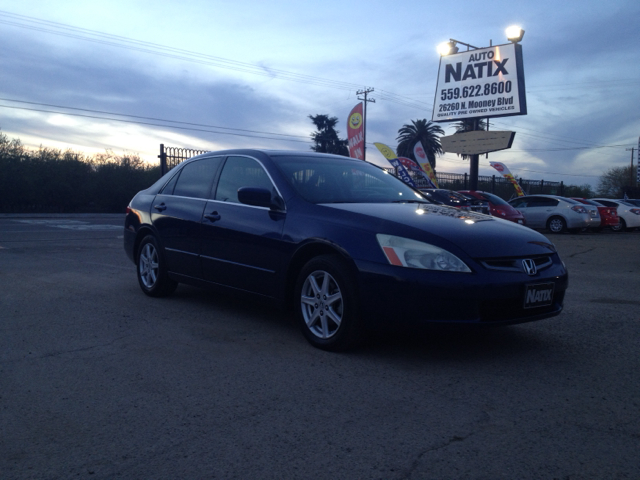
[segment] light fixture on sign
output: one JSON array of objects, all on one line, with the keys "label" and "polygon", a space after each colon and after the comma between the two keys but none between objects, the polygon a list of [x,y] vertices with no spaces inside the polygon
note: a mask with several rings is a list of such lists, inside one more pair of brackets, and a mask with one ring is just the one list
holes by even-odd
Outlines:
[{"label": "light fixture on sign", "polygon": [[437,49],[439,54],[442,56],[446,56],[446,55],[458,53],[458,47],[456,46],[456,42],[452,41],[448,41],[450,42],[444,42],[439,45]]},{"label": "light fixture on sign", "polygon": [[523,37],[525,32],[521,27],[517,26],[511,26],[506,29],[506,31],[507,39],[513,43],[517,43],[521,41]]}]

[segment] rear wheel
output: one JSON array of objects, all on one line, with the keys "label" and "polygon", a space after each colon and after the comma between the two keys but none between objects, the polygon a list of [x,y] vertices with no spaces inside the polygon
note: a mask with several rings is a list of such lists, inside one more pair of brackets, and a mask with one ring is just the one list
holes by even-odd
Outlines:
[{"label": "rear wheel", "polygon": [[553,233],[563,233],[567,228],[566,221],[562,217],[554,216],[549,219],[547,223],[547,228]]},{"label": "rear wheel", "polygon": [[152,235],[148,235],[141,242],[138,250],[137,261],[137,275],[140,286],[144,293],[153,297],[160,297],[167,296],[174,292],[177,287],[178,283],[170,279],[168,275],[165,261],[156,238]]},{"label": "rear wheel", "polygon": [[621,232],[626,230],[627,229],[625,220],[623,218],[619,218],[619,223],[616,225],[610,227],[612,231],[617,232]]},{"label": "rear wheel", "polygon": [[331,351],[342,351],[355,347],[361,340],[359,307],[354,278],[343,260],[337,255],[322,255],[311,260],[304,266],[299,275],[295,290],[295,306],[297,320],[304,336],[315,347]]}]

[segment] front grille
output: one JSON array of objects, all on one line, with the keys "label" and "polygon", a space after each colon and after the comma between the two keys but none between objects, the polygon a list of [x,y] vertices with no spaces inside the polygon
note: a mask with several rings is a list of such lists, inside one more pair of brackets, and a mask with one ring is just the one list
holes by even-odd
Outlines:
[{"label": "front grille", "polygon": [[[490,270],[517,272],[524,272],[522,261],[525,260],[525,257],[518,257],[520,258],[486,259],[478,261],[485,267]],[[546,269],[553,264],[551,256],[543,255],[544,256],[526,257],[526,258],[530,258],[536,264],[537,272]]]}]

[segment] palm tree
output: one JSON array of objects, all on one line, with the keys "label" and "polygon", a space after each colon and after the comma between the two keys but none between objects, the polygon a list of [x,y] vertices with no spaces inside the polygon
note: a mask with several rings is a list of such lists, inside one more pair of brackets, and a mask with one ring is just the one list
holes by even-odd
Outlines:
[{"label": "palm tree", "polygon": [[316,132],[312,132],[311,137],[314,143],[310,148],[316,152],[331,153],[345,156],[349,156],[348,144],[348,140],[339,138],[335,127],[338,121],[338,117],[329,117],[328,115],[318,114],[317,116],[309,115],[309,117],[318,130]]},{"label": "palm tree", "polygon": [[436,155],[441,155],[444,153],[438,135],[443,135],[444,131],[441,127],[425,119],[419,120],[411,120],[412,124],[405,124],[402,128],[398,130],[398,144],[396,152],[399,156],[410,158],[416,162],[416,159],[413,153],[414,148],[417,142],[421,142],[431,166],[435,172],[436,162]]}]

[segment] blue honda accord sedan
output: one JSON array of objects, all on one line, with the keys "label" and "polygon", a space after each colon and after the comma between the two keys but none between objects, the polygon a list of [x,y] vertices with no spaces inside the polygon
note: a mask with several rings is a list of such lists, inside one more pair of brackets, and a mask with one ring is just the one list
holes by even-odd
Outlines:
[{"label": "blue honda accord sedan", "polygon": [[359,342],[366,328],[412,322],[455,322],[473,324],[511,324],[541,319],[560,314],[569,276],[553,244],[543,235],[525,227],[498,218],[435,204],[384,170],[362,160],[332,155],[305,152],[238,149],[207,153],[181,163],[149,188],[138,193],[127,208],[123,243],[128,256],[134,263],[142,292],[153,297],[170,295],[179,283],[245,292],[292,307],[305,338],[317,348],[336,351],[348,349]]}]

